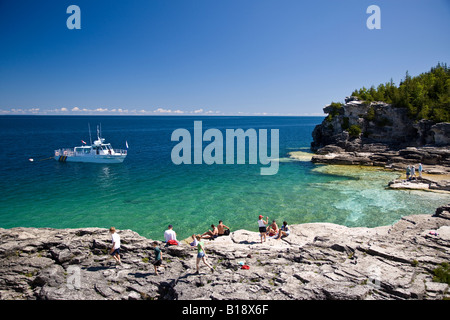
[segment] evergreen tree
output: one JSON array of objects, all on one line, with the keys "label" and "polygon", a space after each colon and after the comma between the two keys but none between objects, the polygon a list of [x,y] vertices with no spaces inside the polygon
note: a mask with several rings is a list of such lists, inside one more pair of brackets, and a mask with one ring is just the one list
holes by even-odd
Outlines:
[{"label": "evergreen tree", "polygon": [[400,82],[399,87],[395,85],[392,79],[387,84],[380,84],[376,89],[373,85],[368,89],[364,87],[358,90],[354,90],[352,95],[357,97],[367,102],[378,101],[389,103],[396,107],[408,109],[408,115],[414,120],[429,119],[438,122],[450,122],[450,70],[445,63],[438,63],[436,67],[432,67],[430,71],[412,78],[406,70],[405,78]]}]

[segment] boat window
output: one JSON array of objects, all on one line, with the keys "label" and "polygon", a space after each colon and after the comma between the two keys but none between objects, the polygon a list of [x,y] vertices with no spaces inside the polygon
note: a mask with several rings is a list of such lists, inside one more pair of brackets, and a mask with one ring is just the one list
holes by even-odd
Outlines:
[{"label": "boat window", "polygon": [[75,150],[76,153],[82,153],[86,154],[90,153],[91,149],[91,148],[76,147]]}]

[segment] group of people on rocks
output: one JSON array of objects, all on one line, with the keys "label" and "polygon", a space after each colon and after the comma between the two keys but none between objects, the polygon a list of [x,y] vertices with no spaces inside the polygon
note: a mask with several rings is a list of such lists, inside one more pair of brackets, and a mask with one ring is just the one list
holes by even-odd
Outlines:
[{"label": "group of people on rocks", "polygon": [[[196,267],[196,273],[199,274],[199,264],[201,260],[210,268],[211,272],[214,272],[214,269],[208,262],[203,240],[206,239],[213,240],[220,236],[231,234],[228,226],[224,225],[221,219],[216,227],[213,223],[211,226],[212,230],[209,230],[202,234],[193,234],[192,237],[193,241],[190,243],[191,247],[197,248]],[[279,229],[274,219],[267,229],[268,221],[268,216],[265,221],[261,214],[258,221],[261,243],[266,240],[266,236],[275,236],[277,241],[278,240],[289,235],[290,231],[286,221],[284,221],[282,226]],[[120,237],[114,226],[110,228],[112,245],[109,253],[115,260],[117,264],[121,265],[120,252]],[[152,245],[155,255],[153,263],[155,274],[158,274],[158,267],[162,265],[162,251],[157,241],[153,241]],[[167,230],[164,233],[164,242],[167,245],[179,245],[180,243],[177,239],[176,233],[173,229],[173,225],[169,225]]]},{"label": "group of people on rocks", "polygon": [[275,220],[273,220],[271,224],[267,227],[269,220],[267,216],[265,221],[262,215],[259,215],[259,218],[258,223],[260,235],[261,243],[265,242],[266,240],[266,236],[272,237],[273,236],[276,240],[280,240],[282,237],[286,237],[290,234],[290,230],[288,225],[286,221],[283,221],[283,225],[279,228]]},{"label": "group of people on rocks", "polygon": [[[199,274],[199,265],[200,261],[203,261],[205,265],[209,267],[212,273],[215,269],[208,263],[205,249],[203,239],[208,239],[213,240],[218,237],[224,235],[230,235],[230,229],[228,226],[224,225],[221,219],[216,227],[213,223],[211,226],[212,230],[209,230],[201,235],[199,234],[193,234],[192,237],[193,240],[190,245],[197,248],[196,267],[196,273]],[[174,230],[172,225],[169,225],[167,229],[164,234],[164,242],[168,245],[177,245],[180,243],[176,238],[176,234]],[[155,254],[157,257],[161,250],[155,246]],[[157,267],[154,263],[155,268],[155,272],[157,275]]]},{"label": "group of people on rocks", "polygon": [[[415,180],[417,179],[416,174],[416,168],[413,164],[413,166],[408,165],[406,169],[406,180],[408,181]],[[419,178],[422,178],[422,175],[423,167],[421,163],[420,162],[417,169],[418,169]]]}]

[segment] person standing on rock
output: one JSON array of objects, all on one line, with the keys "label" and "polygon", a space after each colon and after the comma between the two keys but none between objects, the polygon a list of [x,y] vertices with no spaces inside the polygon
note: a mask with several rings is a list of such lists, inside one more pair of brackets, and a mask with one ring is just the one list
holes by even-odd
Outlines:
[{"label": "person standing on rock", "polygon": [[263,216],[261,215],[259,215],[259,219],[258,222],[260,235],[261,241],[262,244],[263,242],[263,237],[265,242],[266,240],[266,234],[267,230],[266,226],[268,223],[268,217],[266,217],[266,221],[263,220]]},{"label": "person standing on rock", "polygon": [[109,230],[112,236],[112,245],[110,251],[110,255],[115,259],[118,264],[121,264],[120,253],[120,245],[121,245],[120,241],[120,237],[117,233],[115,227],[111,227],[110,230]]},{"label": "person standing on rock", "polygon": [[421,163],[419,163],[418,170],[419,174],[419,178],[422,178],[422,175],[423,167]]},{"label": "person standing on rock", "polygon": [[411,170],[410,166],[408,165],[406,169],[406,180],[408,181],[410,180],[410,176]]},{"label": "person standing on rock", "polygon": [[415,166],[412,166],[411,171],[411,180],[416,179],[415,172]]},{"label": "person standing on rock", "polygon": [[153,263],[154,268],[156,276],[157,275],[158,275],[157,267],[162,265],[162,253],[160,247],[158,247],[158,242],[154,241],[152,244],[154,252],[155,252],[155,260]]},{"label": "person standing on rock", "polygon": [[214,272],[214,270],[212,266],[206,261],[206,253],[204,249],[204,244],[200,235],[197,235],[196,238],[198,240],[198,244],[197,246],[198,252],[196,260],[196,273],[199,274],[199,264],[201,259],[205,264],[207,266],[210,268],[212,273]]}]

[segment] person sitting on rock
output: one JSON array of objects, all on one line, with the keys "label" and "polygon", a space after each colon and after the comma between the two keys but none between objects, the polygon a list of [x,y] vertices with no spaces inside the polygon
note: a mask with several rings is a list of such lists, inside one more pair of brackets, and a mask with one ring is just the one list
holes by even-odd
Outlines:
[{"label": "person sitting on rock", "polygon": [[290,232],[290,230],[289,226],[288,226],[286,221],[283,221],[283,225],[281,227],[279,231],[278,237],[275,239],[280,241],[281,237],[285,237],[289,236]]},{"label": "person sitting on rock", "polygon": [[164,233],[164,237],[165,241],[164,242],[168,244],[173,243],[179,244],[179,242],[176,238],[176,233],[173,229],[173,226],[171,225],[169,225],[167,230]]},{"label": "person sitting on rock", "polygon": [[197,241],[196,236],[198,235],[194,234],[191,236],[193,240],[194,241],[190,242],[190,246],[196,248],[198,244],[198,239]]},{"label": "person sitting on rock", "polygon": [[212,240],[218,237],[219,233],[218,228],[213,224],[212,223],[211,228],[214,230],[209,230],[203,234],[201,236],[202,239],[208,239]]},{"label": "person sitting on rock", "polygon": [[268,231],[268,233],[267,231],[269,237],[272,236],[278,235],[277,234],[279,230],[278,226],[277,225],[275,220],[273,220],[272,224],[269,226]]},{"label": "person sitting on rock", "polygon": [[[220,236],[225,235],[229,235],[230,233],[230,228],[225,225],[224,225],[222,220],[220,220],[218,225],[217,227],[218,231],[218,235]],[[224,229],[226,228],[227,230]]]}]

